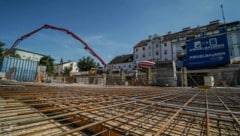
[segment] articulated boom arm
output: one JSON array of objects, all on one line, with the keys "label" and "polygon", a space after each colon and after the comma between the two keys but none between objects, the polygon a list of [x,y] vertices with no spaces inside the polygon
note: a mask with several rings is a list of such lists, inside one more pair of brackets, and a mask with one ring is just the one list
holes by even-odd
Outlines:
[{"label": "articulated boom arm", "polygon": [[9,54],[20,42],[34,34],[43,29],[47,29],[49,28],[55,30],[61,31],[66,33],[70,35],[74,38],[80,42],[84,45],[84,49],[88,51],[91,55],[98,59],[105,68],[106,64],[93,50],[92,50],[86,42],[85,42],[75,34],[72,32],[66,29],[53,26],[46,24],[45,25],[31,32],[24,35],[23,36],[16,40],[9,50],[7,50],[7,52],[3,55]]}]

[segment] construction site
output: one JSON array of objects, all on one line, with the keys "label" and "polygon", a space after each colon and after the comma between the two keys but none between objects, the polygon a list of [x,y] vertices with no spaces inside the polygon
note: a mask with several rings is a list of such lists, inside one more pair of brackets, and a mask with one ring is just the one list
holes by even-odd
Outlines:
[{"label": "construction site", "polygon": [[[123,1],[112,2],[108,1],[44,1],[30,2],[5,1],[1,2],[3,14],[1,24],[2,28],[0,32],[0,136],[240,136],[240,23],[236,9],[240,3],[230,2],[198,2],[186,1],[182,2],[142,1],[133,2]],[[217,5],[220,5],[222,19],[219,18]],[[222,4],[226,4],[226,21]],[[208,23],[202,24],[207,20],[216,18]],[[22,42],[31,37],[30,41]],[[188,25],[179,30],[184,24]],[[48,30],[59,32],[59,34]]]},{"label": "construction site", "polygon": [[205,89],[184,87],[153,87],[131,86],[110,86],[88,85],[77,85],[22,83],[5,81],[1,81],[0,94],[0,135],[7,135],[11,136],[24,135],[34,136],[44,135],[48,136],[52,135],[57,136],[68,135],[97,136],[110,136],[131,135],[138,136],[142,135],[149,136],[157,136],[161,135],[165,136],[186,135],[232,135],[236,136],[240,134],[240,93],[239,89],[226,87]]}]

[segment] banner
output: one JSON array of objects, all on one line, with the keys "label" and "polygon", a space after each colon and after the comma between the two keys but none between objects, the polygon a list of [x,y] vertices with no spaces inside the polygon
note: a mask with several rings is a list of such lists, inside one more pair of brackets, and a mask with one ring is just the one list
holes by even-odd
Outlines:
[{"label": "banner", "polygon": [[230,58],[228,46],[227,38],[226,34],[222,34],[224,35],[220,35],[212,37],[206,37],[189,41],[186,42],[187,48],[187,53],[186,57],[183,62],[183,65],[186,67],[190,68],[207,67],[212,67],[220,65],[229,64],[230,62]]}]

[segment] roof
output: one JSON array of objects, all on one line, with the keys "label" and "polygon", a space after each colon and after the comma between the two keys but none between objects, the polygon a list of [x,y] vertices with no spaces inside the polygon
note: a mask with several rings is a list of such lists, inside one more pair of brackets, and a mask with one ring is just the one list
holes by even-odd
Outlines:
[{"label": "roof", "polygon": [[[178,32],[172,33],[169,32],[168,34],[161,36],[163,41],[169,41],[174,40],[180,38],[184,38],[185,36],[187,40],[191,38],[196,38],[194,37],[197,33],[198,34],[201,32],[207,32],[217,30],[221,28],[235,26],[240,24],[240,21],[236,21],[224,24],[219,22],[219,20],[214,20],[216,21],[212,21],[208,24],[203,26],[198,26],[194,28],[187,27],[182,29],[182,30]],[[150,39],[146,39],[141,41],[137,44],[134,47],[134,48],[139,47],[146,46]]]},{"label": "roof", "polygon": [[187,37],[195,36],[195,35],[200,33],[201,32],[206,32],[210,31],[217,30],[220,24],[221,23],[217,22],[215,23],[214,23],[202,26],[198,26],[194,28],[186,27],[188,28],[183,28],[182,31],[176,32],[177,33],[172,33],[164,35],[163,36],[163,41],[168,41],[180,38]]},{"label": "roof", "polygon": [[43,54],[42,54],[30,51],[22,49],[16,48],[13,49],[15,53],[16,50],[25,52],[35,54],[42,56],[48,56]]},{"label": "roof", "polygon": [[122,55],[115,57],[112,61],[111,60],[109,64],[116,64],[123,63],[132,62],[133,60],[133,54],[128,54],[126,55]]},{"label": "roof", "polygon": [[139,43],[134,46],[134,48],[142,47],[143,46],[147,46],[147,44],[150,40],[148,38],[147,40],[143,40],[139,42]]},{"label": "roof", "polygon": [[69,61],[57,63],[54,65],[62,65],[70,63],[78,63],[75,61],[70,61],[69,59]]},{"label": "roof", "polygon": [[198,26],[194,28],[190,28],[190,27],[185,28],[181,31],[174,33],[163,35],[163,41],[167,41],[177,39],[177,38],[190,37],[200,33],[201,32],[207,32],[217,30],[224,27],[228,27],[235,26],[239,24],[240,24],[240,21],[236,21],[228,23],[226,23],[224,24],[219,22],[219,20],[214,20],[216,21],[212,21],[208,24],[203,26]]}]

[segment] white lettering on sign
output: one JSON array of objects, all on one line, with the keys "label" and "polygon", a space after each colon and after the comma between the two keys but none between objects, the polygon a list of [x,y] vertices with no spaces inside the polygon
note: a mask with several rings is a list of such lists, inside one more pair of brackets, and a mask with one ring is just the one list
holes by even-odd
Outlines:
[{"label": "white lettering on sign", "polygon": [[[214,50],[220,49],[224,49],[225,47],[225,45],[223,44],[218,44],[217,39],[218,38],[213,38],[209,39],[209,43],[207,40],[205,44],[204,42],[202,43],[200,42],[202,41],[195,41],[194,43],[194,47],[191,49],[189,49],[189,52],[198,51]],[[204,44],[208,45],[210,46],[202,47],[202,44]]]},{"label": "white lettering on sign", "polygon": [[226,52],[219,52],[217,53],[212,53],[210,54],[211,53],[207,54],[203,55],[205,54],[198,55],[194,55],[189,57],[189,59],[197,59],[204,58],[213,57],[226,55]]},{"label": "white lettering on sign", "polygon": [[224,44],[219,44],[215,45],[212,45],[205,47],[205,50],[210,50],[223,49],[225,47]]}]

